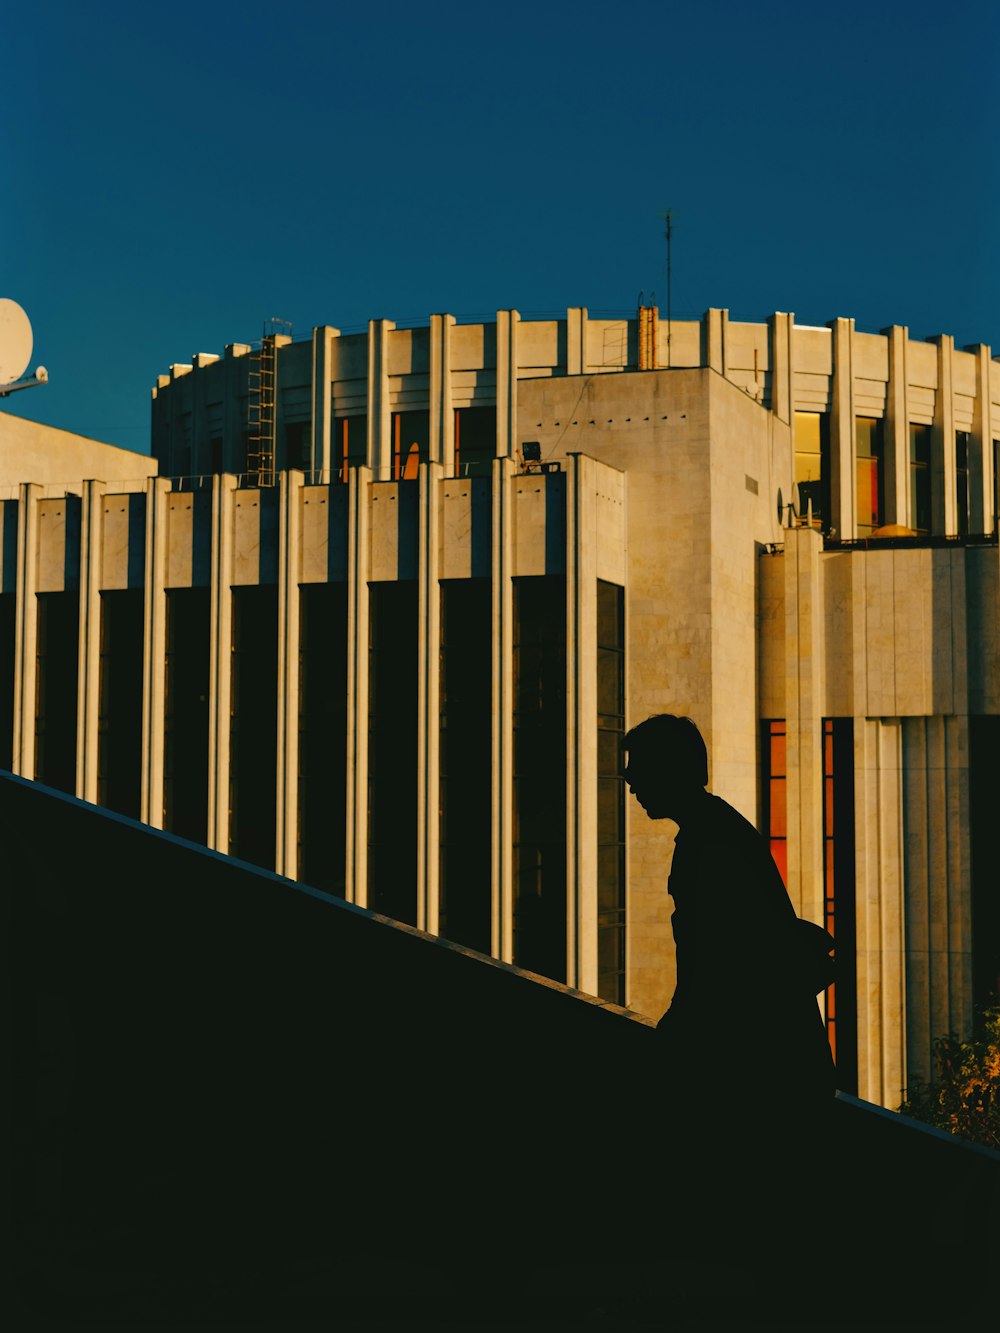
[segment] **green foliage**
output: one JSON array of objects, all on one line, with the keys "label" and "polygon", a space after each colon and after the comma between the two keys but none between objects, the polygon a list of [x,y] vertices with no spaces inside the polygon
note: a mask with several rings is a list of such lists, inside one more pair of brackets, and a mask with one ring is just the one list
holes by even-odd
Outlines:
[{"label": "green foliage", "polygon": [[972,1041],[962,1041],[953,1033],[935,1040],[936,1079],[931,1082],[918,1081],[907,1090],[899,1112],[977,1143],[1000,1150],[1000,996],[994,996],[981,1011],[977,1034]]}]

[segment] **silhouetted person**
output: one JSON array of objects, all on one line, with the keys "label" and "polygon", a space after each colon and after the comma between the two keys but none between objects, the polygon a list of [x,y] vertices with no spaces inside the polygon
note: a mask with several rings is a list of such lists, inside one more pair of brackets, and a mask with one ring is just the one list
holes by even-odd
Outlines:
[{"label": "silhouetted person", "polygon": [[831,936],[797,917],[765,839],[737,810],[707,790],[707,747],[691,719],[663,713],[635,726],[625,737],[627,784],[650,819],[671,819],[679,826],[669,878],[677,974],[674,997],[658,1024],[656,1096],[662,1100],[664,1126],[687,1140],[696,1158],[736,1172],[743,1186],[779,1184],[812,1161],[835,1090],[834,1066],[816,996],[832,981]]}]

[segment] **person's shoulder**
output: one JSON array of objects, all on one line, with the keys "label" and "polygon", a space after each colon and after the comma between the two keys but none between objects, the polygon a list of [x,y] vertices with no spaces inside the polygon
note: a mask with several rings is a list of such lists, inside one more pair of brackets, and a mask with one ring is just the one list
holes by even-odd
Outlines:
[{"label": "person's shoulder", "polygon": [[712,793],[706,793],[706,801],[702,809],[702,818],[705,825],[741,838],[749,837],[759,839],[761,835],[754,825],[733,806],[722,798]]}]

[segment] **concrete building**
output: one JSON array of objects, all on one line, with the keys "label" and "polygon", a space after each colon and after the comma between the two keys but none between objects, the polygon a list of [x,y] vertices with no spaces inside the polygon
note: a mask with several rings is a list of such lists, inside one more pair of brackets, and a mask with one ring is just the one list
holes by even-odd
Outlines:
[{"label": "concrete building", "polygon": [[[627,800],[617,761],[623,729],[658,710],[691,714],[708,741],[711,786],[768,833],[798,912],[833,928],[843,971],[827,1005],[842,1087],[892,1108],[913,1076],[929,1074],[933,1037],[970,1026],[975,999],[996,987],[1000,917],[984,795],[1000,714],[996,471],[1000,384],[988,347],[957,350],[947,335],[918,342],[902,326],[863,335],[848,318],[810,329],[779,312],[763,324],[732,323],[724,309],[669,326],[649,307],[631,317],[522,320],[514,310],[472,325],[439,314],[417,329],[378,319],[358,334],[322,327],[300,343],[278,333],[173,367],[153,388],[152,445],[160,476],[88,479],[80,488],[25,483],[3,501],[3,616],[14,650],[0,688],[10,704],[0,763],[36,778],[655,1017],[673,990],[667,875],[674,826],[651,823]],[[734,1021],[753,1022],[741,996],[733,995]]]}]

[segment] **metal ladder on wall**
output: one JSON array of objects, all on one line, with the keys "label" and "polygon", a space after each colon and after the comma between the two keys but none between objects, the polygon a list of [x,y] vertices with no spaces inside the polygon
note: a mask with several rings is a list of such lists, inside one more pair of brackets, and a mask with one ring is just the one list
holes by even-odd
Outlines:
[{"label": "metal ladder on wall", "polygon": [[273,487],[275,480],[275,334],[265,332],[259,345],[251,352],[248,370],[248,423],[246,464],[248,485],[260,487]]}]

